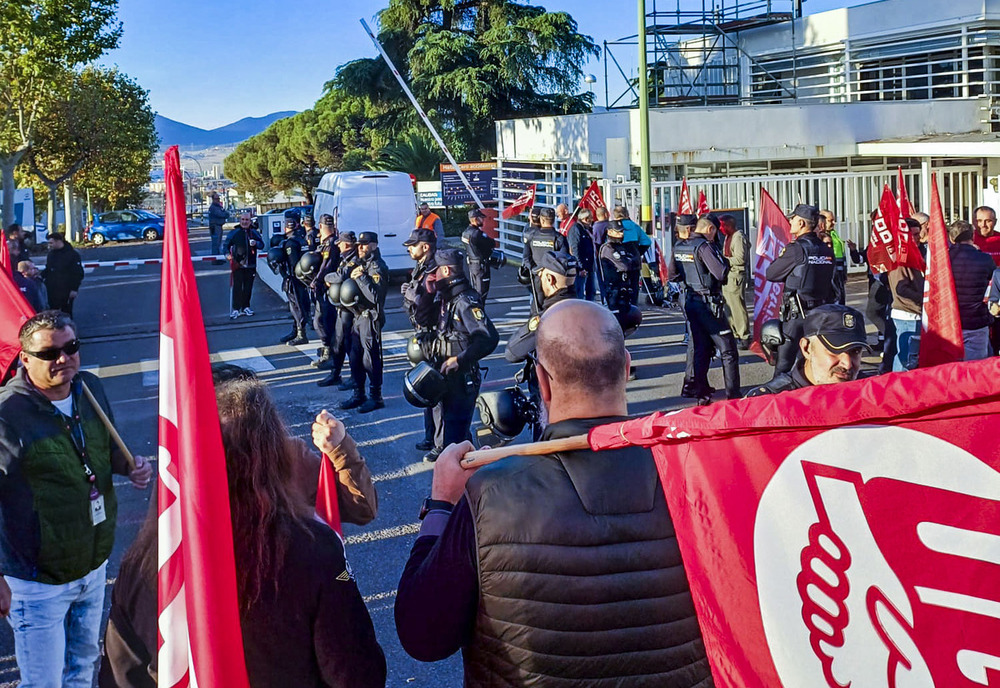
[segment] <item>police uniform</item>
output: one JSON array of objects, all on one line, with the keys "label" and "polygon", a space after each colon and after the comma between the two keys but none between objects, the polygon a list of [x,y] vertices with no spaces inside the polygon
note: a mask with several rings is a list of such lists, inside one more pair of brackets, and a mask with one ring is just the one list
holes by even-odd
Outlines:
[{"label": "police uniform", "polygon": [[688,326],[689,340],[686,359],[685,387],[681,395],[702,399],[708,398],[713,390],[708,383],[708,370],[711,362],[713,345],[720,353],[728,399],[740,398],[739,364],[736,343],[724,312],[721,291],[728,267],[715,246],[699,233],[692,233],[689,238],[679,240],[674,247],[672,264],[675,272],[674,280],[684,283],[684,311]]},{"label": "police uniform", "polygon": [[294,270],[306,249],[305,233],[294,217],[290,217],[285,220],[285,238],[281,247],[285,256],[284,260],[281,264],[282,288],[287,298],[289,309],[294,321],[295,335],[282,340],[293,346],[308,343],[308,338],[306,334],[306,325],[310,312],[310,299],[308,287],[295,277]]},{"label": "police uniform", "polygon": [[320,233],[318,227],[316,227],[315,221],[312,216],[307,215],[303,220],[303,227],[307,248],[311,251],[316,251],[320,241]]},{"label": "police uniform", "polygon": [[[788,339],[779,349],[775,370],[775,374],[789,372],[794,364],[805,316],[814,308],[834,301],[833,281],[835,268],[833,251],[812,230],[801,235],[786,246],[766,270],[766,281],[785,283],[781,316],[784,331]],[[815,207],[799,204],[791,215],[815,222],[819,215]]]},{"label": "police uniform", "polygon": [[616,221],[608,226],[606,239],[599,251],[599,261],[603,279],[602,295],[608,308],[618,313],[627,310],[633,302],[632,290],[635,279],[641,268],[641,260],[636,243],[622,243],[623,232],[620,224]]},{"label": "police uniform", "polygon": [[[532,291],[531,312],[536,315],[540,312],[542,299],[540,285],[536,271],[546,253],[550,251],[570,252],[566,237],[552,227],[540,227],[530,227],[524,236],[524,242],[522,256],[522,264],[529,271]],[[538,217],[544,217],[554,221],[555,215],[554,210],[550,208],[540,208]]]},{"label": "police uniform", "polygon": [[[340,390],[345,391],[354,388],[354,382],[350,378],[345,383],[341,376],[342,367],[345,359],[350,353],[354,315],[349,309],[343,307],[338,304],[336,308],[336,316],[330,346],[330,357],[332,362],[329,375],[316,384],[322,387],[340,385]],[[336,242],[349,245],[346,250],[342,250],[340,256],[340,263],[335,272],[339,273],[342,279],[348,279],[351,273],[360,263],[355,247],[356,237],[354,231],[340,231]]]},{"label": "police uniform", "polygon": [[[404,246],[410,246],[422,242],[427,243],[432,247],[432,251],[416,263],[409,280],[402,285],[401,290],[405,310],[417,337],[426,345],[432,343],[434,338],[440,310],[440,306],[437,302],[435,293],[428,289],[427,280],[437,269],[434,249],[436,248],[436,235],[432,228],[417,228],[412,231]],[[435,426],[433,410],[427,407],[424,411],[424,439],[416,445],[418,449],[426,451],[435,448]],[[422,216],[418,215],[418,221]]]},{"label": "police uniform", "polygon": [[479,293],[484,305],[490,288],[491,270],[488,260],[496,246],[495,240],[484,232],[481,226],[471,223],[475,219],[481,220],[486,217],[480,210],[476,209],[469,212],[470,224],[463,233],[461,239],[466,248],[469,280],[473,288]]},{"label": "police uniform", "polygon": [[471,287],[462,270],[464,259],[461,252],[449,249],[437,252],[438,268],[446,266],[453,270],[453,275],[443,280],[439,278],[436,284],[442,302],[438,325],[438,343],[439,364],[452,357],[458,359],[458,369],[444,375],[446,390],[441,402],[434,409],[436,425],[436,448],[424,459],[433,460],[444,447],[471,438],[470,428],[476,401],[481,383],[479,361],[492,353],[499,342],[499,335],[486,313],[478,293]]},{"label": "police uniform", "polygon": [[[344,410],[359,407],[359,412],[365,413],[384,407],[382,396],[383,370],[381,331],[385,323],[385,303],[389,278],[388,267],[381,257],[377,245],[378,235],[372,232],[362,232],[358,237],[358,244],[372,244],[376,246],[365,258],[360,260],[361,273],[354,278],[364,299],[352,309],[355,315],[351,336],[351,346],[349,358],[351,373],[355,386],[354,395],[339,406]],[[366,377],[369,383],[369,398],[365,396],[364,386]]]},{"label": "police uniform", "polygon": [[[333,365],[331,354],[331,346],[334,335],[337,313],[337,307],[330,302],[326,295],[327,287],[325,280],[326,276],[337,271],[341,258],[335,233],[319,240],[316,251],[323,259],[310,286],[311,295],[314,302],[314,328],[321,340],[321,348],[318,361],[313,365],[325,369],[331,369]],[[332,217],[328,225],[332,227]]]}]

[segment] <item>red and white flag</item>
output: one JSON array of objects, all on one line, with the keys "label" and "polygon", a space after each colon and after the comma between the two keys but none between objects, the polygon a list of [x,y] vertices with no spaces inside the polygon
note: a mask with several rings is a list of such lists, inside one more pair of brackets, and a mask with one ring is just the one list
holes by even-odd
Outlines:
[{"label": "red and white flag", "polygon": [[678,209],[678,214],[694,214],[694,209],[691,202],[690,193],[686,180],[686,176],[682,180]]},{"label": "red and white flag", "polygon": [[158,621],[160,640],[158,651],[158,685],[163,687],[248,688],[238,604],[227,474],[201,307],[188,244],[183,186],[177,145],[165,153],[166,221],[163,251],[159,374]]},{"label": "red and white flag", "polygon": [[502,212],[503,219],[509,219],[533,207],[536,196],[536,185],[534,184],[523,193],[510,205],[504,208]]},{"label": "red and white flag", "polygon": [[763,351],[760,345],[760,331],[764,323],[780,316],[784,284],[766,281],[765,275],[767,268],[792,240],[790,224],[784,213],[765,189],[761,188],[761,197],[758,215],[758,235],[756,243],[754,270],[754,315],[752,351],[763,357]]},{"label": "red and white flag", "polygon": [[897,243],[896,234],[899,224],[899,216],[898,205],[888,185],[885,185],[878,209],[874,220],[867,250],[868,264],[873,273],[882,273],[891,271],[897,267]]},{"label": "red and white flag", "polygon": [[928,232],[928,252],[927,269],[924,281],[924,293],[922,313],[922,330],[918,355],[918,365],[922,368],[964,360],[964,345],[956,289],[950,261],[949,244],[941,206],[935,173],[931,180],[931,208]]},{"label": "red and white flag", "polygon": [[898,170],[898,195],[897,199],[898,221],[898,230],[896,234],[896,252],[898,265],[914,268],[921,271],[926,269],[925,263],[919,251],[919,247],[905,221],[912,217],[915,211],[909,201],[902,172],[901,166]]},{"label": "red and white flag", "polygon": [[575,224],[578,214],[581,209],[588,209],[596,218],[596,212],[598,208],[607,208],[596,180],[590,184],[578,203],[572,215],[561,223],[557,229],[563,236],[567,235],[570,228]]},{"label": "red and white flag", "polygon": [[4,237],[0,237],[0,271],[5,272],[8,276],[12,276],[17,267],[11,264],[11,258],[7,242]]},{"label": "red and white flag", "polygon": [[1000,460],[995,433],[1000,417],[1000,358],[953,364],[661,414],[592,429],[588,440],[594,450],[636,445],[652,447],[677,536],[714,679],[719,688],[817,688],[923,686],[974,688],[1000,685]]},{"label": "red and white flag", "polygon": [[898,175],[897,183],[898,193],[898,207],[901,217],[904,219],[913,217],[916,211],[909,200],[903,173],[901,167],[897,167]]},{"label": "red and white flag", "polygon": [[660,241],[653,242],[655,250],[655,254],[660,282],[665,290],[668,280],[668,267],[661,249]]},{"label": "red and white flag", "polygon": [[0,384],[6,381],[6,375],[11,366],[17,358],[21,348],[18,335],[23,324],[36,313],[17,286],[10,274],[0,269],[0,324],[0,371]]},{"label": "red and white flag", "polygon": [[707,202],[707,198],[705,193],[703,190],[699,190],[698,196],[698,200],[697,215],[701,217],[708,215],[711,211]]}]

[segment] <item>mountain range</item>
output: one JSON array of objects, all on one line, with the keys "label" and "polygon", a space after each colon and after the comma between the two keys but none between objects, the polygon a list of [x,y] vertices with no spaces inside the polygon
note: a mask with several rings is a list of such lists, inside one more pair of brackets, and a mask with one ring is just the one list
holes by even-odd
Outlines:
[{"label": "mountain range", "polygon": [[296,111],[281,111],[258,117],[247,117],[227,125],[210,130],[206,130],[170,119],[157,114],[155,118],[155,126],[162,147],[178,144],[183,147],[208,147],[239,143],[263,131],[274,121],[296,114]]}]

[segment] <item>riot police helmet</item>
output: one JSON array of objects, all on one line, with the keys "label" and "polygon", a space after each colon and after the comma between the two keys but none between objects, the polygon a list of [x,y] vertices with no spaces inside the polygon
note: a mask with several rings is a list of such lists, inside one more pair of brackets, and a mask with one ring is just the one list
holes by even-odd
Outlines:
[{"label": "riot police helmet", "polygon": [[438,370],[424,360],[412,368],[404,377],[403,395],[407,402],[418,408],[430,408],[435,406],[444,396],[446,389],[446,383],[444,378]]},{"label": "riot police helmet", "polygon": [[369,308],[373,305],[365,297],[356,281],[348,277],[341,283],[339,297],[339,304],[346,308],[358,308],[362,309]]},{"label": "riot police helmet", "polygon": [[294,268],[295,277],[300,281],[307,284],[311,283],[323,262],[323,258],[320,254],[313,252],[307,252],[302,255]]},{"label": "riot police helmet", "polygon": [[615,315],[623,331],[624,337],[628,337],[636,331],[641,324],[643,319],[642,312],[636,305],[631,305],[627,308],[618,310]]},{"label": "riot police helmet", "polygon": [[481,393],[475,402],[482,424],[502,441],[508,442],[520,435],[526,424],[538,421],[538,407],[529,400],[521,388],[515,386],[499,390]]},{"label": "riot police helmet", "polygon": [[340,305],[340,294],[343,277],[339,272],[330,272],[324,278],[324,282],[327,286],[327,299],[331,304]]},{"label": "riot police helmet", "polygon": [[764,322],[761,327],[760,334],[760,345],[767,361],[770,365],[774,365],[776,361],[778,349],[785,341],[785,336],[781,325],[781,321],[777,319],[771,319]]},{"label": "riot police helmet", "polygon": [[286,258],[285,252],[280,245],[276,246],[272,246],[268,249],[267,256],[267,262],[274,264],[279,264],[284,262]]}]

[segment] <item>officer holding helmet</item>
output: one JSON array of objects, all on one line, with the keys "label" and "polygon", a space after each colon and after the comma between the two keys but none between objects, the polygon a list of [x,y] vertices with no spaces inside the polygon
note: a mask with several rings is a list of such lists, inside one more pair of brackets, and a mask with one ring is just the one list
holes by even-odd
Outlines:
[{"label": "officer holding helmet", "polygon": [[437,268],[434,282],[441,304],[438,325],[437,357],[441,362],[439,368],[445,379],[446,391],[442,399],[434,408],[436,431],[435,447],[424,456],[424,461],[433,462],[445,447],[471,438],[470,428],[476,401],[481,383],[479,361],[492,353],[499,342],[499,334],[486,314],[478,292],[472,288],[464,272],[465,260],[460,250],[446,249],[436,253]]},{"label": "officer holding helmet", "polygon": [[[437,236],[432,229],[417,228],[412,231],[409,238],[404,243],[410,256],[416,263],[409,280],[402,285],[401,290],[405,310],[415,331],[415,338],[422,351],[432,345],[440,308],[436,301],[433,279],[437,266],[435,258]],[[416,444],[416,448],[421,451],[433,450],[435,446],[434,436],[435,429],[433,412],[431,408],[424,408],[424,439]]]},{"label": "officer holding helmet", "polygon": [[[316,383],[321,387],[339,385],[340,391],[346,391],[354,388],[353,379],[343,380],[341,373],[345,358],[350,352],[354,315],[351,311],[340,304],[338,296],[337,313],[330,346],[330,357],[332,362],[328,376]],[[356,248],[356,234],[352,231],[341,231],[337,234],[336,245],[340,253],[340,266],[324,280],[328,284],[335,274],[337,281],[342,283],[360,263]]]},{"label": "officer holding helmet", "polygon": [[[382,396],[383,371],[381,331],[385,323],[385,305],[389,276],[389,271],[379,252],[377,232],[363,232],[358,236],[357,247],[359,264],[351,270],[349,277],[356,285],[359,293],[356,303],[350,307],[355,316],[351,336],[350,362],[351,374],[355,387],[352,397],[339,405],[342,410],[357,408],[360,413],[368,413],[385,406]],[[365,395],[365,379],[369,382],[369,397]],[[343,291],[346,285],[342,287],[341,298],[344,303]]]},{"label": "officer holding helmet", "polygon": [[338,247],[334,219],[331,214],[323,214],[320,218],[320,225],[316,253],[323,258],[310,285],[310,292],[315,305],[313,325],[321,340],[318,360],[312,364],[321,369],[332,369],[334,364],[331,355],[331,348],[336,320],[337,308],[327,297],[327,285],[325,281],[326,276],[337,271],[340,263],[340,251]]},{"label": "officer holding helmet", "polygon": [[819,210],[814,206],[798,204],[789,217],[791,232],[795,239],[784,248],[779,255],[768,267],[765,274],[767,281],[784,283],[783,301],[781,315],[784,330],[789,339],[779,350],[774,375],[789,372],[792,368],[799,350],[798,342],[802,335],[804,319],[815,307],[834,302],[833,280],[835,271],[835,257],[832,249],[826,245],[816,233],[820,215]]},{"label": "officer holding helmet", "polygon": [[624,230],[620,221],[616,220],[607,225],[606,240],[599,250],[599,262],[603,277],[602,295],[608,308],[617,313],[627,311],[633,302],[632,293],[632,285],[638,281],[636,277],[641,269],[641,260],[636,242],[623,243]]},{"label": "officer holding helmet", "polygon": [[569,249],[567,239],[554,228],[555,212],[553,208],[539,208],[538,213],[539,227],[529,228],[524,237],[524,244],[522,256],[522,264],[529,273],[532,292],[531,313],[536,314],[540,312],[543,296],[536,271],[546,253],[550,251],[560,251],[568,253]]},{"label": "officer holding helmet", "polygon": [[771,381],[750,391],[746,397],[761,396],[816,385],[833,384],[857,379],[860,369],[860,362],[863,351],[870,350],[863,315],[855,309],[839,304],[827,304],[814,308],[805,319],[801,338],[794,342],[799,351],[795,364],[790,372],[776,375]]},{"label": "officer holding helmet", "polygon": [[305,233],[299,225],[297,214],[288,214],[285,219],[285,236],[281,246],[285,259],[279,263],[282,279],[282,289],[287,298],[289,309],[294,321],[294,330],[289,334],[279,340],[294,346],[308,343],[306,332],[306,322],[310,312],[310,302],[308,288],[295,277],[294,270],[306,249]]}]

